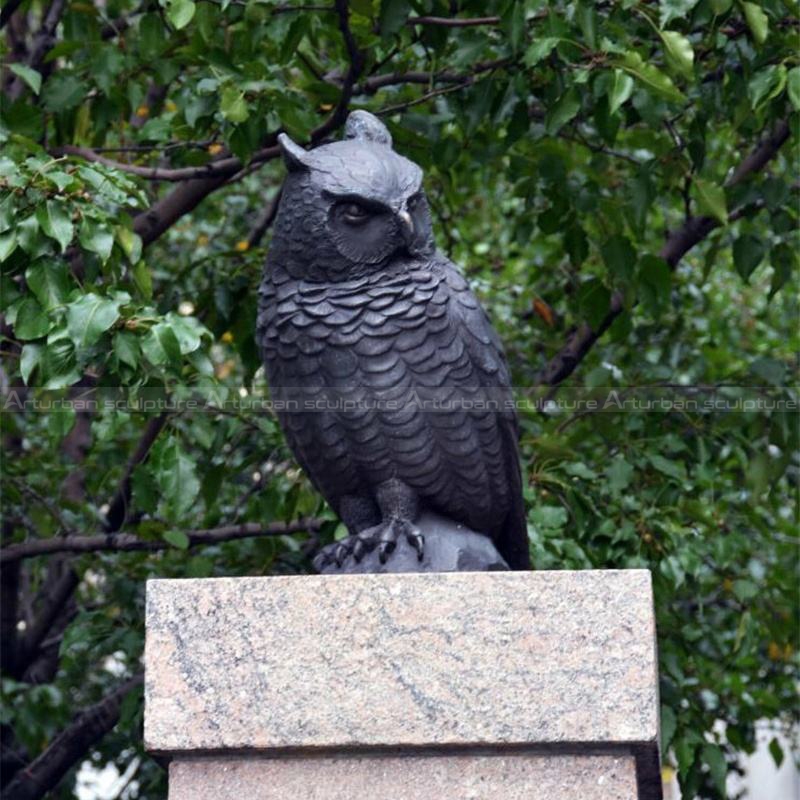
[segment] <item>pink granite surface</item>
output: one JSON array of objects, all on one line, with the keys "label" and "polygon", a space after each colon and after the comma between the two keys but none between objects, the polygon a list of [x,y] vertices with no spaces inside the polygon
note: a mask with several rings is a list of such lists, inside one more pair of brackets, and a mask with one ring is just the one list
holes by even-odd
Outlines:
[{"label": "pink granite surface", "polygon": [[655,638],[650,576],[645,570],[614,571],[315,576],[149,581],[147,593],[146,691],[145,740],[150,750],[177,753],[199,750],[311,751],[316,748],[533,745],[567,743],[656,743],[658,708]]},{"label": "pink granite surface", "polygon": [[206,759],[175,760],[171,765],[169,800],[606,800],[633,800],[636,796],[635,761],[631,756],[453,755],[449,756],[359,757],[280,759],[223,757]]}]

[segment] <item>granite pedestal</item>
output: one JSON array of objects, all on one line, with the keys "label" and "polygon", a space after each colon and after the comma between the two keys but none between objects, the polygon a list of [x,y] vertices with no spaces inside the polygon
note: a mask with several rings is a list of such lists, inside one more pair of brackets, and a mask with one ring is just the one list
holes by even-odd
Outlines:
[{"label": "granite pedestal", "polygon": [[170,758],[170,800],[274,800],[467,800],[577,800],[651,800],[662,797],[658,761],[658,702],[654,620],[649,572],[627,571],[383,574],[149,581],[147,591],[145,742],[150,751]]}]

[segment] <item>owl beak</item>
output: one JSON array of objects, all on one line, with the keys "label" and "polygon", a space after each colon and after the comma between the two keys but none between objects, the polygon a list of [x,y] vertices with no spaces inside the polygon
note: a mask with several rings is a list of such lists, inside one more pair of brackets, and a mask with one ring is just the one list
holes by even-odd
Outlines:
[{"label": "owl beak", "polygon": [[415,236],[415,230],[412,218],[411,217],[407,210],[404,209],[398,212],[398,216],[401,221],[405,241],[409,245],[413,243]]}]

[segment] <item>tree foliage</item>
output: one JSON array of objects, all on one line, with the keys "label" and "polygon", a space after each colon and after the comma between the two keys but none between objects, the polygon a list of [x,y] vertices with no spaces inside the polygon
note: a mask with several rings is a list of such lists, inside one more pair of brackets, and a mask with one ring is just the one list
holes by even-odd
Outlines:
[{"label": "tree foliage", "polygon": [[308,572],[310,551],[343,531],[291,459],[273,415],[257,406],[268,395],[253,339],[257,286],[283,173],[275,143],[280,130],[313,145],[337,136],[349,108],[381,113],[401,151],[422,165],[441,247],[463,266],[504,339],[521,399],[523,458],[532,556],[538,569],[647,567],[653,572],[658,613],[664,763],[677,771],[684,798],[725,798],[725,777],[754,746],[758,720],[788,727],[797,722],[797,369],[797,135],[800,101],[796,0],[523,1],[343,0],[313,6],[252,0],[109,0],[105,3],[9,0],[5,4],[0,221],[3,328],[2,767],[10,798],[70,797],[80,762],[136,767],[125,797],[164,797],[165,775],[142,751],[139,676],[143,636],[144,579]]}]

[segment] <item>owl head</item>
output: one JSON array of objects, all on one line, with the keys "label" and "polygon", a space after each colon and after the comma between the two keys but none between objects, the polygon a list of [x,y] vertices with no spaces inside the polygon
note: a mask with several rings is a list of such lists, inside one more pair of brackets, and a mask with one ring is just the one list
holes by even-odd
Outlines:
[{"label": "owl head", "polygon": [[305,271],[304,277],[324,277],[337,280],[383,268],[397,257],[418,257],[434,250],[429,209],[422,188],[422,171],[418,166],[394,151],[389,131],[379,119],[366,111],[354,111],[347,118],[344,140],[306,151],[284,134],[279,135],[279,142],[288,171],[281,200],[272,247],[279,248],[282,260],[289,259],[292,272]]}]

